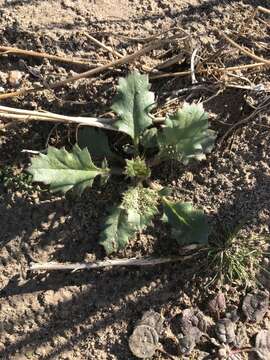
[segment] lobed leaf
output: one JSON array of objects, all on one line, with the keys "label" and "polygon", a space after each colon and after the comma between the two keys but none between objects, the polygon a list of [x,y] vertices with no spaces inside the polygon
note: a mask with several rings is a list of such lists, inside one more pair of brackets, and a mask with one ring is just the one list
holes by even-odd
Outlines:
[{"label": "lobed leaf", "polygon": [[41,154],[31,159],[31,166],[28,171],[33,175],[33,182],[41,182],[50,186],[50,190],[54,192],[60,191],[64,193],[72,189],[79,194],[83,192],[85,188],[92,185],[95,177],[99,175],[108,176],[110,170],[106,168],[101,169],[95,166],[92,161],[89,153],[86,148],[81,150],[78,145],[75,145],[71,152],[66,151],[65,148],[58,149],[50,146],[48,149],[47,155]]},{"label": "lobed leaf", "polygon": [[154,93],[149,91],[150,85],[147,75],[142,75],[137,72],[133,72],[125,78],[120,78],[118,87],[117,88],[118,92],[111,107],[113,111],[115,111],[119,118],[115,123],[117,129],[129,135],[137,144],[140,135],[146,128],[152,124],[152,119],[149,114],[150,110],[153,108],[154,100]]},{"label": "lobed leaf", "polygon": [[191,203],[171,202],[164,198],[163,199],[164,214],[163,221],[169,222],[172,227],[172,235],[175,240],[181,245],[186,245],[194,243],[199,243],[203,244],[207,243],[208,239],[208,232],[209,232],[205,214],[201,210],[197,210],[193,208]]},{"label": "lobed leaf", "polygon": [[166,159],[173,159],[181,161],[186,164],[191,159],[195,159],[200,160],[205,159],[205,154],[212,150],[216,136],[215,131],[208,129],[208,117],[201,104],[198,105],[194,104],[190,105],[186,103],[182,109],[172,116],[166,119],[164,128],[158,134],[158,143],[160,150],[159,157]]}]

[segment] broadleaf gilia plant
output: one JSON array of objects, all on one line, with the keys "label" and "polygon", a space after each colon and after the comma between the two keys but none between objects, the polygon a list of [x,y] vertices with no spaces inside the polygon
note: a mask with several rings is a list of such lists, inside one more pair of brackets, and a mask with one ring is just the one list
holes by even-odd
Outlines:
[{"label": "broadleaf gilia plant", "polygon": [[172,236],[181,245],[193,243],[206,243],[208,238],[208,228],[205,215],[201,210],[195,210],[191,203],[171,202],[164,191],[153,190],[149,185],[151,176],[151,167],[172,159],[187,164],[191,159],[200,160],[205,158],[205,154],[212,150],[215,139],[215,132],[209,129],[207,114],[201,105],[187,104],[173,115],[168,116],[162,126],[155,121],[150,113],[154,106],[154,94],[149,90],[150,86],[147,76],[134,72],[128,76],[119,80],[118,91],[111,108],[117,116],[114,126],[122,135],[120,140],[111,145],[112,138],[108,138],[106,132],[87,127],[80,127],[78,137],[78,142],[71,151],[49,147],[47,154],[41,154],[32,159],[32,164],[29,170],[33,176],[33,180],[50,185],[51,191],[60,191],[64,193],[72,189],[81,194],[86,187],[92,186],[95,177],[99,176],[104,180],[115,174],[129,179],[129,188],[122,196],[121,203],[112,208],[104,225],[100,238],[100,243],[108,254],[124,248],[128,243],[130,238],[135,236],[136,232],[144,229],[158,212],[158,205],[162,205],[164,215],[162,219],[169,223],[172,229]]}]

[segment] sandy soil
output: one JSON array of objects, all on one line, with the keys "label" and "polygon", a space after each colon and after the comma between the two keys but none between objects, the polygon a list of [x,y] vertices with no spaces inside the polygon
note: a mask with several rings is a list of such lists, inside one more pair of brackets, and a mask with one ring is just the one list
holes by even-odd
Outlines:
[{"label": "sandy soil", "polygon": [[[51,195],[36,186],[28,188],[20,181],[7,186],[0,184],[0,267],[0,359],[83,359],[118,360],[134,359],[128,348],[128,339],[136,322],[144,311],[151,309],[164,314],[166,328],[173,317],[189,306],[198,306],[207,313],[207,302],[217,289],[203,289],[212,274],[199,263],[173,264],[144,269],[119,269],[77,273],[25,274],[24,270],[31,261],[78,261],[102,259],[105,255],[97,240],[104,216],[110,204],[118,197],[117,184],[109,183],[104,191],[96,187],[85,192],[81,199]],[[208,48],[219,45],[219,40],[213,30],[217,29],[235,32],[250,15],[257,4],[267,7],[268,1],[204,0],[129,0],[73,0],[32,0],[28,1],[0,0],[0,45],[9,46],[87,59],[93,64],[102,64],[113,59],[112,55],[89,41],[86,34],[91,34],[124,55],[138,49],[140,43],[136,39],[150,36],[174,26],[180,26],[192,33],[195,44]],[[244,220],[243,237],[253,234],[269,235],[270,207],[270,193],[269,108],[262,115],[252,119],[248,125],[237,130],[225,145],[219,145],[206,161],[186,167],[170,164],[154,175],[160,183],[173,186],[175,197],[190,201],[207,211],[214,235],[219,233],[220,223],[235,224]],[[31,109],[44,109],[61,113],[79,115],[87,113],[99,115],[108,111],[111,97],[114,93],[116,79],[132,68],[158,64],[160,51],[156,51],[131,65],[112,70],[95,80],[85,79],[58,89],[7,100],[2,104]],[[0,87],[2,92],[40,82],[44,79],[49,82],[65,78],[83,69],[46,60],[8,56],[0,56]],[[51,125],[19,125],[0,137],[0,164],[2,168],[12,167],[18,178],[29,163],[29,155],[20,153],[22,149],[44,149]],[[206,104],[206,109],[213,114],[211,125],[222,136],[230,125],[250,114],[264,95],[237,88],[228,88]],[[146,231],[117,256],[124,257],[167,254],[174,254],[179,251],[157,219],[153,227]],[[246,32],[249,39],[267,45],[256,50],[259,55],[269,58],[269,27],[255,20]],[[162,105],[165,94],[190,85],[190,77],[153,81],[153,88],[157,93],[158,102]],[[247,83],[262,84],[270,90],[269,69],[237,75],[248,77]],[[60,126],[49,140],[51,145],[68,144],[70,135],[66,126]],[[174,106],[182,102],[209,98],[214,92],[204,93],[194,91],[181,96]],[[244,293],[240,288],[225,288],[229,303],[239,305]],[[226,56],[226,66],[250,62],[244,55]],[[21,72],[17,85],[9,79],[13,69]],[[259,328],[250,326],[248,330],[251,339]],[[269,327],[268,314],[258,327]],[[190,65],[186,62],[172,71],[185,70]],[[155,359],[168,359],[167,355],[157,352]],[[168,345],[168,352],[175,355],[175,346]],[[190,48],[183,52],[189,62]]]}]

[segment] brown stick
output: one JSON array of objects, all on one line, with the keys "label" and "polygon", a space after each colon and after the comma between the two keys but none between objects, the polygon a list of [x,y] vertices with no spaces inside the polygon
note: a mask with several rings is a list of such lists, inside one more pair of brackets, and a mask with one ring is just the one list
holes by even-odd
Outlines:
[{"label": "brown stick", "polygon": [[154,35],[152,35],[148,37],[142,37],[144,38],[138,37],[131,37],[127,35],[119,33],[106,32],[102,31],[94,32],[90,33],[93,35],[97,35],[110,36],[119,37],[124,39],[129,40],[136,42],[149,42],[154,40],[170,32],[174,32],[175,30],[180,31],[182,31],[182,33],[188,36],[190,36],[190,34],[184,29],[178,26],[170,28]]},{"label": "brown stick", "polygon": [[[177,38],[181,35],[175,35],[166,39],[158,40],[151,43],[149,45],[134,53],[121,58],[104,65],[98,67],[82,73],[77,74],[67,79],[50,84],[50,88],[53,89],[64,86],[69,83],[80,79],[85,78],[91,77],[99,74],[110,68],[125,64],[130,62],[153,50],[158,48],[162,45],[169,43]],[[12,97],[24,95],[33,92],[41,91],[47,88],[44,86],[35,87],[24,89],[19,90],[15,92],[7,93],[0,95],[0,100],[6,99]],[[180,39],[183,40],[187,37]]]},{"label": "brown stick", "polygon": [[235,47],[243,53],[249,57],[256,61],[262,62],[270,66],[270,60],[265,59],[254,54],[250,51],[244,48],[238,44],[233,40],[228,37],[225,33],[221,32],[220,31],[220,35],[228,42],[233,46]]},{"label": "brown stick", "polygon": [[91,41],[105,50],[111,53],[115,56],[122,59],[123,55],[109,47],[104,44],[89,34],[88,34],[84,32],[83,34]]},{"label": "brown stick", "polygon": [[[263,66],[267,66],[269,65],[263,62],[258,62],[260,63],[248,64],[241,65],[230,67],[219,68],[208,70],[210,69],[205,69],[197,70],[197,74],[204,73],[223,73],[231,71],[241,70],[245,70],[257,67]],[[166,73],[154,75],[150,75],[150,79],[157,79],[171,77],[179,77],[186,76],[191,74],[191,73],[190,69],[186,71],[170,73]]]},{"label": "brown stick", "polygon": [[40,271],[65,270],[63,271],[70,270],[74,271],[81,270],[87,270],[100,268],[104,267],[119,266],[152,266],[171,262],[175,262],[184,261],[189,259],[193,257],[193,255],[185,255],[187,256],[182,256],[163,258],[145,258],[137,259],[139,258],[122,259],[118,259],[99,261],[88,263],[75,263],[71,264],[59,263],[48,262],[42,263],[31,263],[29,269],[31,271]]},{"label": "brown stick", "polygon": [[17,55],[23,57],[27,57],[44,58],[56,61],[73,65],[78,65],[90,68],[91,67],[96,66],[93,64],[89,64],[89,62],[87,61],[82,60],[74,58],[64,57],[59,56],[50,54],[43,52],[39,52],[10,47],[0,46],[0,56],[5,54],[10,55]]},{"label": "brown stick", "polygon": [[270,15],[270,9],[265,8],[261,6],[259,6],[258,5],[257,10]]},{"label": "brown stick", "polygon": [[179,53],[168,60],[162,63],[157,66],[156,67],[157,70],[162,70],[171,66],[175,64],[184,59],[184,55],[181,53]]}]

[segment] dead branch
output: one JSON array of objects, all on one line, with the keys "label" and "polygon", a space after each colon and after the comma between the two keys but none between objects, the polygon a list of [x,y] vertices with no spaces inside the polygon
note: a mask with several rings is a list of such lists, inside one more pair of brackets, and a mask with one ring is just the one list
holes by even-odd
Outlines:
[{"label": "dead branch", "polygon": [[166,68],[170,67],[175,64],[178,63],[184,59],[184,55],[181,53],[178,54],[172,57],[168,60],[167,60],[160,64],[156,66],[157,71],[158,70],[162,70]]},{"label": "dead branch", "polygon": [[[113,61],[105,65],[103,65],[85,72],[77,74],[64,80],[58,81],[48,85],[53,89],[63,86],[67,84],[84,78],[88,78],[101,73],[110,68],[125,64],[133,61],[145,54],[151,51],[160,47],[161,46],[171,42],[176,39],[183,40],[188,37],[180,38],[179,34],[170,37],[166,39],[157,40],[153,42],[134,53]],[[35,92],[42,91],[46,89],[46,87],[41,85],[41,86],[34,87],[23,89],[13,92],[2,94],[0,94],[0,100],[18,96],[24,95]]]},{"label": "dead branch", "polygon": [[13,55],[23,57],[30,57],[47,59],[72,65],[76,65],[83,66],[88,68],[92,68],[95,67],[95,64],[90,64],[88,61],[74,58],[64,57],[56,55],[49,54],[44,52],[38,52],[30,50],[27,50],[11,47],[0,46],[0,56],[3,55]]},{"label": "dead branch", "polygon": [[88,39],[105,50],[111,53],[118,58],[123,58],[123,55],[109,47],[104,44],[89,34],[88,34],[84,32],[83,31],[83,36],[84,34],[87,38]]},{"label": "dead branch", "polygon": [[197,48],[196,47],[192,53],[191,58],[191,63],[190,67],[191,75],[192,85],[196,84],[197,82],[195,72],[195,58],[197,53],[199,49]]},{"label": "dead branch", "polygon": [[23,122],[34,121],[62,122],[65,123],[73,123],[90,126],[117,131],[119,130],[112,126],[113,122],[113,119],[106,118],[84,117],[66,116],[44,111],[38,111],[19,109],[4,106],[0,106],[0,119],[11,119]]},{"label": "dead branch", "polygon": [[257,11],[260,11],[266,14],[270,15],[270,9],[265,8],[261,6],[258,6],[257,9]]},{"label": "dead branch", "polygon": [[225,33],[221,32],[220,31],[220,35],[228,42],[233,46],[237,48],[239,51],[256,61],[258,61],[267,64],[269,67],[270,65],[270,60],[266,59],[263,58],[254,54],[250,51],[246,49],[238,44],[233,40],[228,37]]},{"label": "dead branch", "polygon": [[171,262],[175,262],[184,261],[189,259],[193,257],[193,255],[187,255],[183,256],[172,257],[162,258],[145,258],[137,259],[139,258],[122,259],[118,259],[99,261],[92,262],[86,263],[69,263],[71,264],[47,262],[43,263],[31,263],[29,269],[31,271],[40,271],[65,270],[63,271],[69,270],[73,271],[82,270],[87,270],[101,268],[105,267],[120,266],[152,266]]},{"label": "dead branch", "polygon": [[[248,64],[240,65],[236,66],[219,68],[207,69],[197,69],[197,73],[200,74],[210,74],[223,73],[240,70],[246,70],[258,67],[269,66],[270,66],[270,64],[268,64],[264,62],[258,62],[260,63]],[[191,70],[185,70],[187,71],[178,72],[166,73],[150,75],[150,79],[154,80],[155,79],[165,78],[170,77],[181,77],[186,76],[191,74]]]}]

